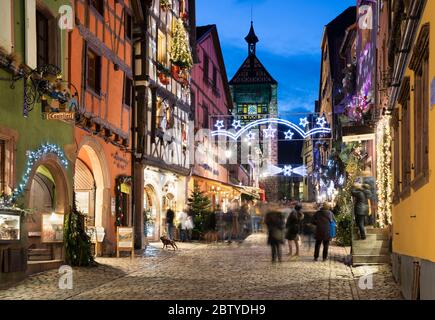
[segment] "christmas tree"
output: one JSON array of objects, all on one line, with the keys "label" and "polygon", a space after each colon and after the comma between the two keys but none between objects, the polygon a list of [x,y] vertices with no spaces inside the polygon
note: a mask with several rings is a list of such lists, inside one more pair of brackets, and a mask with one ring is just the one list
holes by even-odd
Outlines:
[{"label": "christmas tree", "polygon": [[188,200],[188,204],[190,209],[193,214],[194,223],[196,231],[203,232],[203,225],[210,208],[210,201],[206,195],[201,191],[200,192],[199,186],[195,183],[194,190],[191,195],[191,196]]},{"label": "christmas tree", "polygon": [[78,211],[75,202],[75,193],[73,193],[73,202],[71,212],[66,216],[65,225],[65,254],[67,263],[72,266],[89,266],[94,264],[94,261],[91,250],[91,241],[89,235],[86,233],[84,223],[84,214]]},{"label": "christmas tree", "polygon": [[171,49],[171,53],[170,57],[173,64],[182,68],[190,69],[193,64],[192,56],[188,39],[187,35],[182,19],[177,19],[174,29],[173,34],[173,39]]}]

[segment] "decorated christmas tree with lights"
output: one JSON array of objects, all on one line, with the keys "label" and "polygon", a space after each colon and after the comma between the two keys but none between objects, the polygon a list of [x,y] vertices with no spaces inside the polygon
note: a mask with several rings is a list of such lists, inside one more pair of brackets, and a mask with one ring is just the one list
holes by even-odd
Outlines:
[{"label": "decorated christmas tree with lights", "polygon": [[193,66],[193,61],[189,43],[185,27],[182,20],[178,19],[176,22],[173,33],[173,39],[171,49],[171,53],[170,57],[173,64],[181,68],[189,69]]}]

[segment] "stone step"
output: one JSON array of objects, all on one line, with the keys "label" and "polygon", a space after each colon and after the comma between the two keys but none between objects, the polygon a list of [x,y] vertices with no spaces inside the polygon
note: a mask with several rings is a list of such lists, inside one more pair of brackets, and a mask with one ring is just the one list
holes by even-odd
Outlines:
[{"label": "stone step", "polygon": [[352,254],[359,255],[385,255],[389,254],[389,248],[387,247],[373,248],[367,247],[369,248],[357,247],[359,248],[353,247],[352,250]]},{"label": "stone step", "polygon": [[29,249],[28,252],[28,260],[31,261],[44,261],[51,260],[52,258],[51,250],[47,249]]},{"label": "stone step", "polygon": [[[370,241],[383,240],[387,240],[389,239],[388,234],[372,234],[366,233],[366,237],[365,241]],[[359,239],[359,235],[354,233],[354,238],[355,240],[364,241],[364,240]]]},{"label": "stone step", "polygon": [[365,239],[367,240],[353,240],[352,243],[352,247],[357,248],[389,248],[389,241],[387,240],[369,240]]},{"label": "stone step", "polygon": [[355,267],[355,265],[376,264],[386,264],[390,263],[391,260],[390,255],[371,255],[357,254],[353,254],[352,257],[352,263]]},{"label": "stone step", "polygon": [[388,236],[388,231],[387,229],[375,228],[366,228],[366,234],[380,234]]}]

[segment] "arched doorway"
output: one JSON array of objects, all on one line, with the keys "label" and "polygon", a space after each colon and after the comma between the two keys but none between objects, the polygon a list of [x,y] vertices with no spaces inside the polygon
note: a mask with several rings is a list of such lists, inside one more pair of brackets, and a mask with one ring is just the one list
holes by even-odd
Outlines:
[{"label": "arched doorway", "polygon": [[82,144],[79,150],[75,165],[74,182],[74,188],[78,209],[87,215],[86,221],[87,225],[108,228],[108,222],[110,206],[110,182],[104,151],[98,143],[91,139],[85,140]]},{"label": "arched doorway", "polygon": [[62,260],[63,234],[63,229],[64,215],[69,208],[69,191],[66,173],[54,155],[47,155],[37,163],[32,170],[32,174],[29,180],[28,207],[33,209],[32,215],[29,216],[26,224],[28,235],[28,261],[39,261]]},{"label": "arched doorway", "polygon": [[146,185],[144,192],[144,213],[147,217],[144,217],[144,221],[148,221],[146,225],[146,238],[152,241],[158,240],[160,235],[160,222],[161,220],[160,209],[157,196],[154,187],[150,185]]}]

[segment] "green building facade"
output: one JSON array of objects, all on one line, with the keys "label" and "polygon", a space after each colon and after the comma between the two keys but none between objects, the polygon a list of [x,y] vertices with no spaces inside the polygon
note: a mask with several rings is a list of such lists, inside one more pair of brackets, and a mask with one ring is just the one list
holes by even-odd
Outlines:
[{"label": "green building facade", "polygon": [[[11,280],[22,277],[26,274],[43,270],[48,265],[52,267],[62,260],[63,235],[61,227],[64,214],[69,211],[72,198],[72,171],[75,151],[74,136],[74,116],[73,109],[76,104],[68,84],[68,30],[71,26],[72,12],[71,7],[62,7],[63,23],[59,23],[59,9],[70,1],[40,0],[2,0],[0,7],[3,17],[0,23],[0,100],[0,192],[2,196],[0,203],[0,286]],[[8,213],[15,213],[11,206],[11,197],[21,208],[32,208],[32,212],[21,213],[21,228],[17,231],[12,230],[18,225]]]}]

